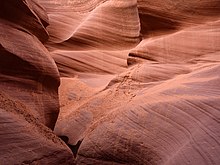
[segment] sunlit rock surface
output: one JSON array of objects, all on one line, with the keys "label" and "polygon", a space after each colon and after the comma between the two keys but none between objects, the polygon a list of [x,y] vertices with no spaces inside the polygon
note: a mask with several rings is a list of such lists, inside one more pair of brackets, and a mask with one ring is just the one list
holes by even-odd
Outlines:
[{"label": "sunlit rock surface", "polygon": [[[1,151],[1,162],[8,160],[9,164],[123,164],[165,164],[169,165],[184,164],[190,164],[207,165],[220,164],[219,154],[220,150],[220,17],[220,0],[185,1],[181,0],[174,1],[168,0],[74,0],[67,1],[61,0],[34,0],[19,1],[6,0],[1,2],[1,27],[0,81],[1,93],[0,97],[1,121],[0,129]],[[14,133],[19,135],[14,139]],[[54,133],[48,129],[54,129]]]}]

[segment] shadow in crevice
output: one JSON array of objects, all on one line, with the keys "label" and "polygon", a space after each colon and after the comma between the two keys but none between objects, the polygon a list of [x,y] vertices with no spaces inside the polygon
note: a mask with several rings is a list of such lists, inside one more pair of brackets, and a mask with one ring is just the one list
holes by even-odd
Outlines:
[{"label": "shadow in crevice", "polygon": [[67,136],[59,136],[66,144],[71,150],[74,155],[74,157],[76,157],[78,152],[78,150],[82,142],[82,140],[79,140],[76,145],[72,145],[68,143],[69,139]]}]

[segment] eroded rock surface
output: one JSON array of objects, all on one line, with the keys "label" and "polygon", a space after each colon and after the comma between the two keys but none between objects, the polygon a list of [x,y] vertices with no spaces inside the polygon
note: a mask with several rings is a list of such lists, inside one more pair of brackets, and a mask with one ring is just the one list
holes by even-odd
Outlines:
[{"label": "eroded rock surface", "polygon": [[[1,139],[5,139],[8,144],[8,148],[3,146],[4,160],[9,159],[7,156],[14,153],[10,142],[15,140],[15,146],[19,147],[19,154],[24,156],[19,156],[18,163],[79,164],[167,164],[171,165],[182,164],[215,165],[220,164],[218,154],[220,150],[220,45],[220,0],[185,1],[181,0],[174,1],[168,0],[81,0],[77,1],[47,0],[29,1],[8,1],[3,4],[6,6],[11,3],[10,9],[19,9],[17,3],[24,5],[17,14],[23,14],[20,20],[12,15],[1,13],[1,62],[0,60],[2,98],[10,101],[11,109],[1,104]],[[11,139],[10,135],[18,130],[22,130],[17,139]],[[55,123],[54,135],[47,127],[53,128]],[[57,92],[59,84],[61,78],[59,90],[59,106]],[[68,147],[62,142],[57,136],[61,137]],[[60,105],[60,110],[58,120],[56,120]],[[16,160],[10,158],[11,165]],[[34,152],[26,153],[29,149]]]},{"label": "eroded rock surface", "polygon": [[46,27],[49,23],[46,11],[38,4],[34,1],[9,0],[1,1],[0,9],[0,86],[0,143],[1,148],[0,155],[0,164],[72,164],[73,158],[71,151],[50,129],[54,129],[55,124],[58,116],[59,110],[58,89],[60,82],[59,73],[56,65],[50,54],[43,44],[49,37]]}]

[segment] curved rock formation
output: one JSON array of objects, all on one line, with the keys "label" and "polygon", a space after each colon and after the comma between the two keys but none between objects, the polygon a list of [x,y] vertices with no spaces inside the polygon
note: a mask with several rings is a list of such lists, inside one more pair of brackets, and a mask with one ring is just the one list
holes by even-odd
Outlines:
[{"label": "curved rock formation", "polygon": [[[108,52],[98,51],[106,48],[97,46],[95,51],[88,47],[83,51],[73,46],[72,50],[62,47],[51,49],[54,58],[58,65],[62,76],[76,77],[62,80],[60,91],[61,98],[61,113],[55,129],[56,134],[68,137],[68,143],[73,146],[81,142],[78,152],[77,164],[204,164],[219,164],[217,156],[219,149],[218,129],[219,125],[219,111],[220,107],[217,101],[219,97],[219,79],[217,75],[219,71],[219,22],[218,1],[214,1],[207,6],[208,1],[196,2],[181,2],[171,3],[171,1],[155,2],[138,1],[137,5],[139,12],[141,27],[140,35],[143,39],[138,46],[134,46],[130,51],[124,50],[130,54],[126,61],[130,67],[125,70],[108,66],[116,60],[108,60]],[[106,74],[105,76],[92,76],[91,73]],[[106,76],[115,73],[119,74],[112,78]],[[103,41],[96,37],[95,43]],[[87,40],[89,32],[83,35]],[[92,86],[95,79],[97,87]],[[119,51],[110,54],[116,56]],[[87,20],[81,24],[89,24]],[[66,40],[66,46],[70,40]],[[103,64],[103,68],[99,64]]]},{"label": "curved rock formation", "polygon": [[[10,0],[1,2],[4,7],[1,11],[0,28],[1,43],[0,54],[0,88],[0,115],[1,164],[8,160],[9,164],[132,164],[165,164],[169,165],[182,164],[192,164],[207,165],[220,164],[219,154],[220,150],[220,74],[220,0],[185,1],[181,0],[174,1],[168,0],[72,0],[65,1],[61,0],[15,1]],[[11,9],[15,12],[16,16],[10,14]],[[59,99],[57,91],[60,82]],[[60,112],[58,117],[59,108],[58,101],[60,101]],[[54,133],[49,128],[53,129],[55,124]]]},{"label": "curved rock formation", "polygon": [[18,0],[1,1],[0,20],[0,108],[0,139],[1,143],[0,160],[0,164],[72,164],[73,160],[72,154],[65,144],[49,130],[54,128],[59,112],[58,87],[60,82],[59,73],[54,61],[47,50],[42,43],[48,39],[48,34],[45,28],[48,23],[47,15],[44,9],[34,1],[28,0],[24,1]]},{"label": "curved rock formation", "polygon": [[[65,33],[69,33],[69,36],[66,36],[64,41],[61,40],[55,47],[66,50],[75,50],[79,49],[84,50],[89,49],[114,50],[129,49],[140,41],[139,36],[139,29],[140,31],[138,12],[137,7],[136,0],[125,1],[121,0],[109,0],[111,1],[106,1],[100,4],[97,2],[99,5],[91,11],[82,13],[81,12],[80,7],[75,16],[72,9],[72,4],[70,2],[70,8],[67,7],[67,12],[62,10],[51,12],[52,17],[49,16],[54,23],[55,24],[48,27],[50,33],[54,37],[50,40],[53,42],[53,38],[61,38],[60,33],[64,33],[61,35],[68,35]],[[57,32],[53,26],[57,25],[60,29],[67,26],[66,22],[72,19],[75,25],[78,21],[76,17],[81,20],[79,25],[77,27],[76,25],[69,27],[67,31],[62,32],[62,31]],[[84,5],[90,7],[90,3],[88,2]],[[62,20],[58,20],[59,18],[60,16],[61,14]],[[64,5],[61,1],[59,5]],[[50,32],[51,28],[52,32]]]},{"label": "curved rock formation", "polygon": [[0,94],[0,139],[1,139],[0,143],[1,155],[0,164],[52,164],[73,164],[73,158],[71,152],[63,142],[46,127],[40,121],[30,114],[28,109],[22,104],[16,101],[13,101],[8,95]]},{"label": "curved rock formation", "polygon": [[[139,33],[140,29],[138,12],[136,0],[126,1],[111,0],[109,1],[94,1],[80,2],[78,5],[74,2],[66,3],[62,1],[57,1],[57,5],[55,5],[53,1],[46,2],[40,1],[48,10],[51,24],[47,28],[51,36],[48,43],[46,45],[51,52],[57,64],[62,77],[63,76],[73,77],[75,75],[74,71],[81,72],[100,73],[104,74],[109,73],[119,73],[123,71],[126,66],[126,62],[128,51],[139,43],[140,39]],[[53,9],[54,5],[58,6]],[[76,8],[72,9],[75,4]],[[106,60],[106,64],[102,62]]]},{"label": "curved rock formation", "polygon": [[[130,56],[161,63],[196,63],[197,58],[210,58],[210,62],[218,62],[219,60],[218,54],[220,50],[219,47],[220,40],[219,37],[220,21],[210,22],[205,24],[185,29],[171,34],[166,36],[154,39],[145,39],[136,47],[130,52]],[[213,55],[215,57],[212,61]]]},{"label": "curved rock formation", "polygon": [[202,23],[212,21],[219,20],[220,10],[220,4],[219,0],[215,0],[211,2],[208,0],[203,0],[197,1],[199,0],[192,1],[178,0],[174,1],[170,0],[138,0],[138,7],[141,25],[141,31],[142,35],[147,36],[152,36],[170,33],[177,30],[185,28],[185,27],[198,25]]},{"label": "curved rock formation", "polygon": [[[59,84],[59,74],[55,64],[49,53],[42,43],[38,40],[45,40],[48,36],[45,28],[40,20],[40,16],[42,15],[46,18],[46,12],[41,13],[39,17],[37,15],[34,11],[28,8],[28,4],[32,1],[23,2],[19,1],[13,1],[11,4],[10,1],[3,1],[5,13],[10,12],[12,6],[13,7],[22,6],[19,8],[15,8],[15,13],[19,16],[19,12],[25,15],[20,15],[21,19],[16,18],[12,15],[7,15],[1,18],[0,24],[1,48],[0,72],[1,82],[1,92],[5,93],[28,106],[31,112],[35,117],[40,119],[43,123],[53,129],[58,115],[59,109],[57,91]],[[30,21],[33,25],[27,22],[25,21]],[[35,24],[39,26],[39,28],[35,27]],[[27,9],[24,12],[23,7]],[[30,12],[26,16],[26,12]],[[24,20],[27,16],[28,20]]]}]

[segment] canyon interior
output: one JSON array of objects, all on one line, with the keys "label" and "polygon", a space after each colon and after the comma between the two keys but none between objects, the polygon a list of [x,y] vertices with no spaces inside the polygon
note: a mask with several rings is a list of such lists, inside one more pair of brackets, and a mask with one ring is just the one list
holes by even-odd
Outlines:
[{"label": "canyon interior", "polygon": [[220,0],[71,0],[0,0],[0,165],[94,165],[120,165],[125,164],[136,165],[220,165],[220,159]]}]

